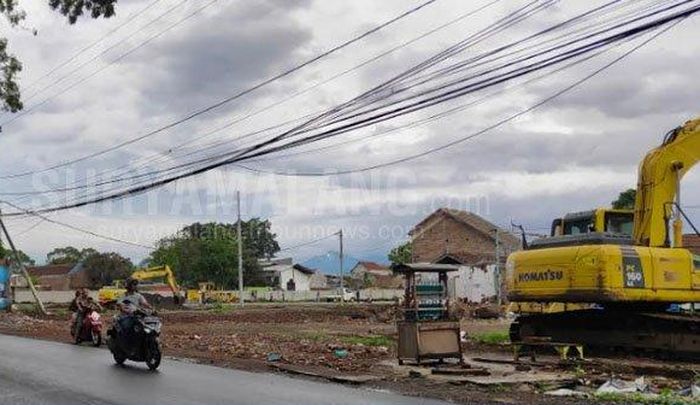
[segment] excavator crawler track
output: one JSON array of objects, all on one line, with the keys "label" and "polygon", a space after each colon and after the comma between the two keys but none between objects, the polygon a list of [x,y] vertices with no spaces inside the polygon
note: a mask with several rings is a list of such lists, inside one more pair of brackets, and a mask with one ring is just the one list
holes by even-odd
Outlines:
[{"label": "excavator crawler track", "polygon": [[670,356],[682,359],[700,359],[700,316],[659,312],[634,312],[592,309],[546,314],[535,314],[521,315],[511,324],[510,335],[512,342],[547,341],[562,343],[581,344],[590,349],[608,351],[641,351],[653,355]]}]

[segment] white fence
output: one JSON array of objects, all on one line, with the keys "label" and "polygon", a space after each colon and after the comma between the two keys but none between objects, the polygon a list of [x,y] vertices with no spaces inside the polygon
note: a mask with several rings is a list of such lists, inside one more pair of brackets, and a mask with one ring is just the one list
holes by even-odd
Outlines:
[{"label": "white fence", "polygon": [[[70,303],[75,296],[75,291],[39,291],[38,293],[41,300],[46,303]],[[20,303],[25,303],[34,302],[33,296],[30,290],[26,289],[15,289],[15,302]],[[97,300],[97,291],[90,291],[90,296]]]},{"label": "white fence", "polygon": [[[327,301],[334,298],[339,299],[339,293],[334,290],[319,290],[315,291],[279,291],[259,292],[254,298],[249,291],[244,293],[244,299],[247,301],[254,301],[263,302],[267,301],[278,302],[293,301],[291,302],[304,301]],[[398,299],[403,296],[404,292],[402,289],[381,289],[372,288],[359,290],[359,301],[390,301]],[[353,300],[357,300],[357,293],[353,296]]]},{"label": "white fence", "polygon": [[[338,295],[335,290],[320,290],[316,291],[282,291],[258,292],[255,298],[250,291],[244,292],[244,297],[246,301],[269,302],[294,302],[307,301],[312,302],[317,301],[321,302],[326,301],[330,298]],[[395,300],[403,296],[403,289],[381,289],[371,288],[360,290],[359,296],[361,301],[388,301]],[[74,291],[39,291],[39,296],[44,303],[69,303],[74,297]],[[26,303],[33,302],[34,298],[28,289],[16,289],[15,294],[15,302],[20,303]],[[97,291],[90,291],[90,295],[97,300]]]}]

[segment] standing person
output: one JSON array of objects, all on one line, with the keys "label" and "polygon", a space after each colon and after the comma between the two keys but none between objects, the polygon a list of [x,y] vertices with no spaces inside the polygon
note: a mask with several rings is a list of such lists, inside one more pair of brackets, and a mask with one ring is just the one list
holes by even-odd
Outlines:
[{"label": "standing person", "polygon": [[77,289],[75,293],[75,297],[71,302],[69,308],[73,313],[73,321],[71,327],[71,335],[75,337],[79,335],[85,313],[87,305],[87,293],[85,289]]}]

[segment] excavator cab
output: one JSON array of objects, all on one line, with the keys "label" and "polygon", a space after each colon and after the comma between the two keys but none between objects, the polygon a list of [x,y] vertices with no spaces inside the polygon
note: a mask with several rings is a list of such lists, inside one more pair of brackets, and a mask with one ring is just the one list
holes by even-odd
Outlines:
[{"label": "excavator cab", "polygon": [[634,220],[634,212],[630,210],[624,210],[603,208],[566,214],[564,217],[555,219],[552,224],[550,236],[532,241],[528,245],[527,250],[555,247],[610,244],[615,245],[632,245],[632,235]]},{"label": "excavator cab", "polygon": [[550,234],[551,237],[559,236],[574,235],[593,233],[607,233],[615,235],[632,235],[634,220],[634,212],[631,210],[621,210],[615,209],[599,208],[599,209],[568,214],[562,218],[558,218],[553,221]]}]

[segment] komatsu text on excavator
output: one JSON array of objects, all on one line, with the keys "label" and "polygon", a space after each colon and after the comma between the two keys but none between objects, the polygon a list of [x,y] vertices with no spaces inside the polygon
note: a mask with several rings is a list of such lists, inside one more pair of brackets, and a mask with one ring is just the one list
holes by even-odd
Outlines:
[{"label": "komatsu text on excavator", "polygon": [[551,236],[534,241],[524,250],[510,255],[506,267],[506,282],[511,302],[573,304],[575,308],[552,313],[521,313],[511,327],[511,338],[514,342],[545,339],[554,342],[581,344],[591,347],[651,350],[700,357],[700,317],[692,311],[668,311],[671,304],[700,304],[700,259],[682,246],[683,223],[697,231],[681,208],[680,180],[700,159],[700,119],[696,119],[668,133],[661,145],[648,153],[640,166],[634,211],[604,209],[567,215],[553,222]]}]

